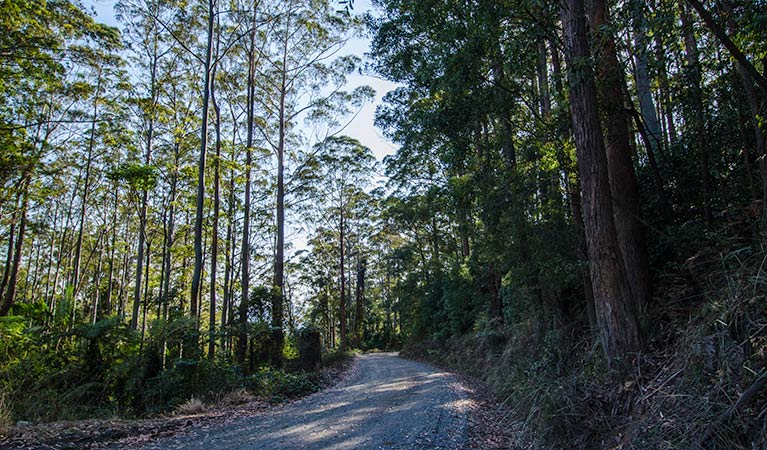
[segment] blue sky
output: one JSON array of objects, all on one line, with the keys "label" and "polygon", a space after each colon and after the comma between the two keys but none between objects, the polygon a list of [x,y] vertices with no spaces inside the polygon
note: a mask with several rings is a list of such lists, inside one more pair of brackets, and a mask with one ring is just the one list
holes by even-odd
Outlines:
[{"label": "blue sky", "polygon": [[[357,139],[365,145],[371,148],[380,162],[384,157],[395,152],[397,147],[385,138],[379,130],[373,125],[375,109],[381,102],[384,95],[395,88],[397,84],[371,76],[355,74],[349,77],[348,89],[364,85],[370,85],[376,92],[376,99],[364,107],[344,131],[345,134]],[[120,27],[114,17],[115,0],[84,0],[85,7],[95,9],[97,21],[114,26]],[[365,37],[361,37],[348,43],[344,54],[352,54],[362,57],[369,51],[370,40]],[[365,13],[373,10],[370,0],[354,0],[354,10],[358,13]]]}]

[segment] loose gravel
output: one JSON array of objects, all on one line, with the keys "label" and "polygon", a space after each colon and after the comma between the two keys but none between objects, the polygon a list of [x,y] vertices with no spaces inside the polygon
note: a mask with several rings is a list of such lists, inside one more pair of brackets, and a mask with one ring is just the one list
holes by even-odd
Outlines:
[{"label": "loose gravel", "polygon": [[239,418],[226,423],[202,429],[193,429],[183,434],[149,443],[139,448],[146,450],[197,449],[245,450],[266,449],[459,449],[466,448],[468,422],[467,395],[453,375],[425,364],[403,359],[391,353],[378,353],[359,356],[347,379],[334,387],[272,411],[250,417]]}]

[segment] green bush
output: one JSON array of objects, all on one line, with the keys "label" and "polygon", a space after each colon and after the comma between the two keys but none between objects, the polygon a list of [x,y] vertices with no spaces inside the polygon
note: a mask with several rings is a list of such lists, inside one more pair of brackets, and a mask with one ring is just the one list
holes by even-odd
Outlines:
[{"label": "green bush", "polygon": [[249,379],[249,385],[250,389],[260,396],[274,402],[280,402],[285,400],[302,396],[315,392],[319,389],[319,385],[317,375],[310,373],[289,373],[281,369],[275,369],[267,367],[262,367],[254,374]]}]

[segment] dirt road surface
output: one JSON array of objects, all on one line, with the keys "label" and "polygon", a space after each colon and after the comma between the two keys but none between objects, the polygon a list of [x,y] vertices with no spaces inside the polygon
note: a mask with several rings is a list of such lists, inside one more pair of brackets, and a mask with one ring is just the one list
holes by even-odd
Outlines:
[{"label": "dirt road surface", "polygon": [[454,377],[431,366],[403,359],[390,352],[359,356],[349,378],[332,388],[264,414],[233,420],[228,423],[148,443],[139,448],[147,450],[196,449],[246,450],[281,449],[465,449],[467,430],[466,394]]}]

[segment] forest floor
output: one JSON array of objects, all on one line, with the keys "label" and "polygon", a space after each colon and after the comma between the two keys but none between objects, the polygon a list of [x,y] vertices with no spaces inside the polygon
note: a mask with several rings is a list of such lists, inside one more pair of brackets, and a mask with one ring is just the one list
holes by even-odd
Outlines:
[{"label": "forest floor", "polygon": [[502,426],[502,413],[478,385],[429,365],[400,358],[390,352],[360,355],[349,366],[337,368],[330,378],[336,383],[319,392],[292,402],[276,405],[254,400],[238,405],[220,406],[200,413],[138,420],[95,420],[44,424],[17,428],[11,436],[0,441],[0,447],[16,449],[206,449],[211,448],[236,450],[302,448],[306,449],[385,448],[419,449],[510,448],[508,428]]}]

